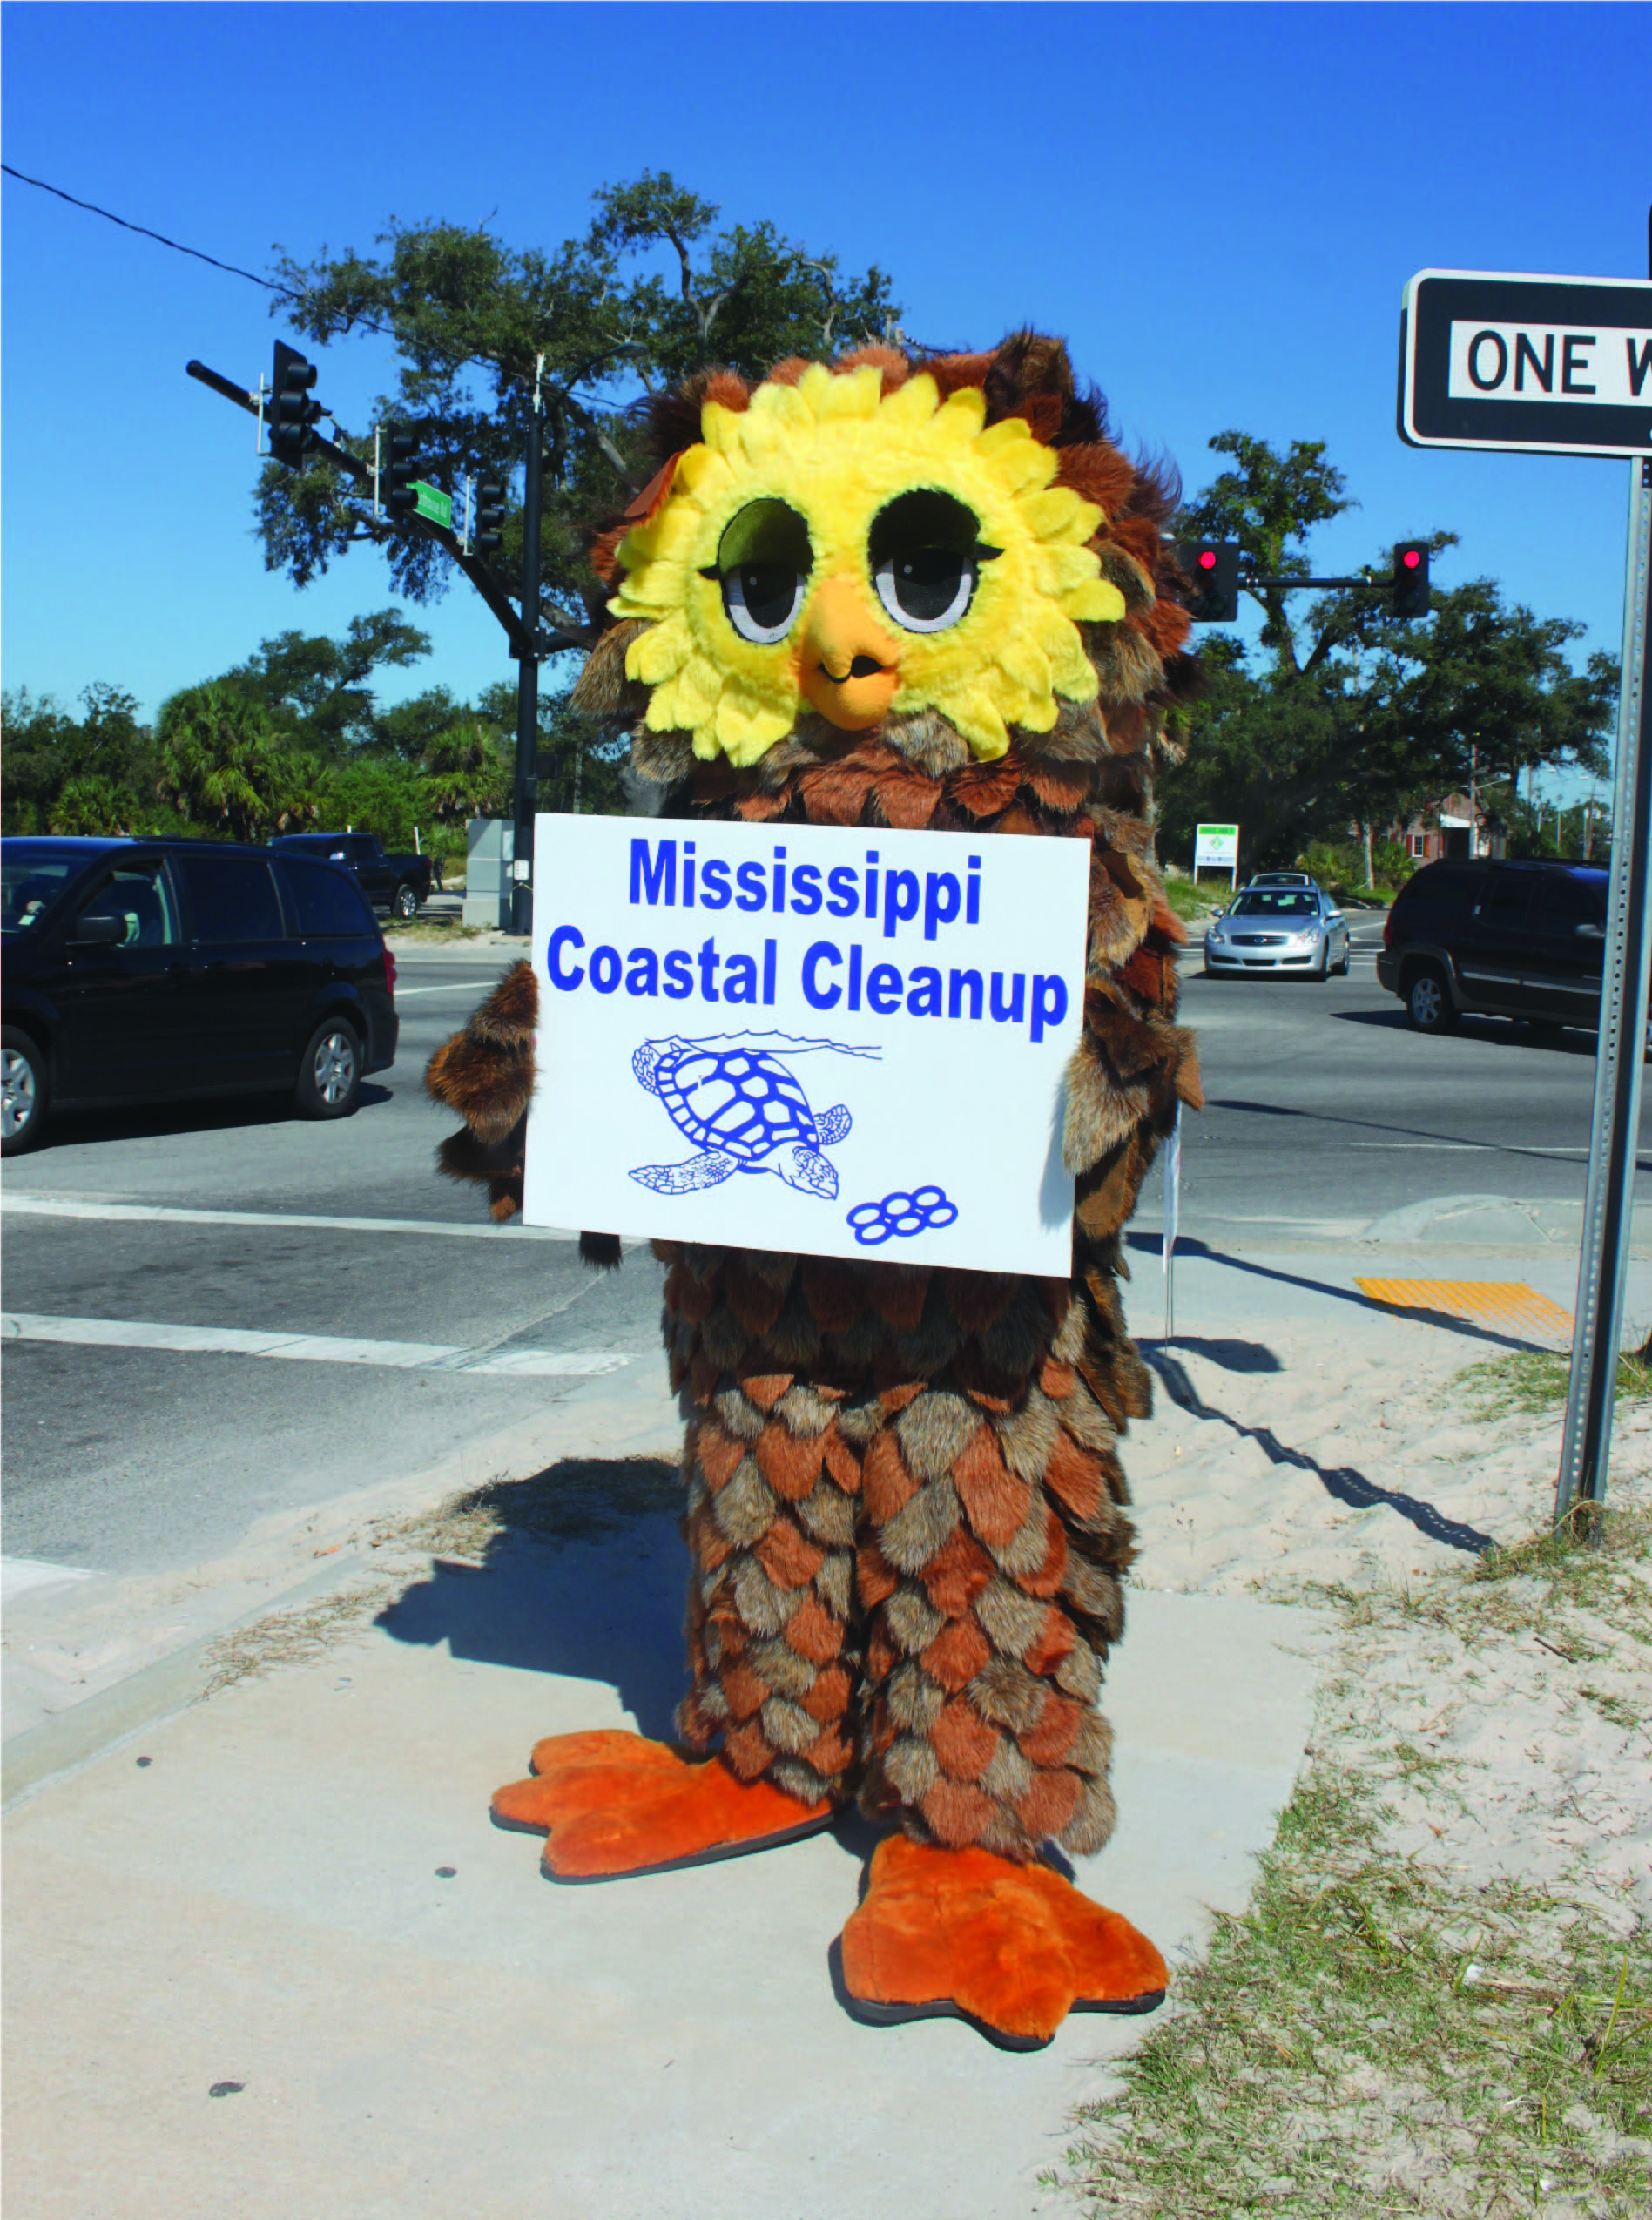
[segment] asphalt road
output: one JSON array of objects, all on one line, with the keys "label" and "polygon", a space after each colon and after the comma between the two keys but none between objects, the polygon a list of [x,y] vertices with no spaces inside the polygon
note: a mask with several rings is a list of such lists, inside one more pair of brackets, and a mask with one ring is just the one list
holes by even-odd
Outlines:
[{"label": "asphalt road", "polygon": [[[1198,1033],[1206,1109],[1183,1121],[1182,1230],[1223,1246],[1350,1237],[1393,1214],[1440,1197],[1481,1194],[1542,1204],[1581,1201],[1585,1182],[1595,1065],[1593,1036],[1569,1030],[1545,1036],[1509,1020],[1465,1018],[1458,1034],[1426,1039],[1410,1029],[1399,1001],[1376,984],[1380,919],[1355,927],[1350,976],[1325,982],[1204,977],[1190,961],[1182,1014]],[[1156,1225],[1156,1177],[1143,1200],[1145,1222]],[[1652,1176],[1641,1172],[1636,1192],[1652,1200]]]},{"label": "asphalt road", "polygon": [[[614,1275],[586,1272],[569,1240],[487,1225],[475,1195],[435,1177],[432,1153],[451,1121],[421,1092],[422,1063],[509,961],[497,950],[407,955],[401,960],[399,1063],[366,1087],[358,1115],[337,1125],[310,1125],[266,1100],[64,1117],[44,1149],[5,1168],[5,1311],[37,1320],[108,1321],[67,1341],[8,1339],[3,1351],[5,1555],[114,1572],[181,1569],[222,1554],[261,1515],[421,1469],[574,1391],[583,1368],[659,1363],[659,1269],[643,1248]],[[1184,1122],[1182,1231],[1216,1245],[1251,1248],[1342,1236],[1429,1197],[1476,1191],[1552,1203],[1581,1197],[1593,1075],[1592,1044],[1578,1035],[1543,1042],[1512,1024],[1468,1022],[1457,1037],[1426,1041],[1406,1029],[1398,1002],[1377,988],[1370,944],[1339,982],[1188,979],[1183,1013],[1200,1032],[1207,1110]],[[273,1360],[257,1342],[320,1336],[307,1355]],[[1157,1226],[1157,1175],[1143,1198],[1143,1226]],[[141,1346],[89,1345],[98,1331]]]}]

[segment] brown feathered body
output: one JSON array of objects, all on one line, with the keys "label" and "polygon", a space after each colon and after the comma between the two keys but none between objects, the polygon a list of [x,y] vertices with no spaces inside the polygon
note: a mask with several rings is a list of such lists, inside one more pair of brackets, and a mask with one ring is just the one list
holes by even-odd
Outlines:
[{"label": "brown feathered body", "polygon": [[[1091,851],[1085,1025],[1068,1078],[1064,1155],[1077,1180],[1072,1274],[1059,1280],[656,1243],[665,1266],[664,1334],[685,1414],[691,1690],[678,1711],[678,1733],[697,1751],[716,1748],[740,1779],[765,1778],[803,1801],[854,1799],[926,1841],[1029,1859],[1051,1839],[1075,1853],[1097,1850],[1112,1830],[1108,1728],[1097,1707],[1103,1663],[1123,1624],[1123,1578],[1134,1552],[1118,1439],[1149,1407],[1148,1377],[1124,1331],[1122,1229],[1177,1103],[1200,1101],[1191,1037],[1175,1023],[1180,925],[1166,907],[1154,856],[1148,779],[1171,701],[1189,682],[1185,618],[1160,535],[1172,495],[1110,443],[1098,403],[1077,394],[1060,344],[1022,335],[994,354],[922,363],[944,393],[966,381],[985,387],[989,419],[1019,413],[1059,455],[1058,477],[1104,510],[1095,551],[1125,598],[1123,620],[1082,628],[1101,688],[1091,704],[1063,703],[1049,732],[1017,732],[1007,756],[978,762],[944,719],[928,711],[849,734],[812,712],[749,769],[695,760],[687,734],[648,732],[645,692],[624,675],[630,625],[612,625],[592,651],[576,704],[630,729],[635,769],[665,786],[665,815],[1086,840]],[[520,1198],[521,1123],[532,1083],[530,975],[523,966],[432,1063],[431,1089],[467,1117],[444,1168],[490,1184],[497,1215]],[[705,398],[738,408],[747,388],[721,372],[657,411],[662,465],[694,437]],[[990,1105],[934,1098],[909,1104],[915,1126],[961,1117],[990,1132]],[[836,368],[876,361],[888,386],[910,374],[904,356],[862,350]],[[597,544],[597,565],[610,568],[623,524]]]}]

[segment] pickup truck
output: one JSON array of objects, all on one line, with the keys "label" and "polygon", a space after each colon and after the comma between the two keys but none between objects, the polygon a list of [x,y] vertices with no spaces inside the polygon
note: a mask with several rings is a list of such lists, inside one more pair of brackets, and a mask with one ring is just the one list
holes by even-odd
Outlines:
[{"label": "pickup truck", "polygon": [[417,854],[387,854],[377,835],[347,833],[309,833],[280,836],[268,843],[272,847],[340,863],[354,875],[361,890],[374,906],[403,920],[412,919],[431,893],[432,859]]}]

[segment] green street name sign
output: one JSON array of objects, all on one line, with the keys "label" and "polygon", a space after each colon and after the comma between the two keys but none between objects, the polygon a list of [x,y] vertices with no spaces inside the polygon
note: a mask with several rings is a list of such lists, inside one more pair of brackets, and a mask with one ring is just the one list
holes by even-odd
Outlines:
[{"label": "green street name sign", "polygon": [[410,489],[415,496],[415,514],[448,529],[451,529],[453,504],[451,497],[426,482],[413,481]]}]

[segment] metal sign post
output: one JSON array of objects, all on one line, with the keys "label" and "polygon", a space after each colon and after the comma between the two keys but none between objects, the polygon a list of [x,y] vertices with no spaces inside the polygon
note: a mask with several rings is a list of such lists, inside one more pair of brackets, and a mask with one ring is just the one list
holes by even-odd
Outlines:
[{"label": "metal sign post", "polygon": [[1622,686],[1617,733],[1609,898],[1588,1168],[1572,1359],[1555,1508],[1556,1526],[1569,1518],[1580,1501],[1598,1507],[1605,1499],[1631,1218],[1647,1028],[1652,886],[1652,723],[1645,674],[1647,633],[1652,620],[1652,460],[1631,462]]},{"label": "metal sign post", "polygon": [[1174,1338],[1173,1264],[1179,1225],[1179,1187],[1181,1153],[1181,1105],[1178,1102],[1171,1130],[1165,1141],[1163,1157],[1163,1228],[1162,1245],[1165,1285],[1166,1316],[1164,1338],[1167,1343]]},{"label": "metal sign post", "polygon": [[544,356],[536,356],[532,410],[528,422],[524,481],[523,534],[516,744],[513,807],[514,840],[509,930],[519,935],[531,935],[533,914],[532,874],[537,794],[537,777],[541,518],[543,424],[542,388]]},{"label": "metal sign post", "polygon": [[1599,1508],[1605,1497],[1631,1219],[1652,955],[1652,736],[1644,675],[1652,590],[1652,282],[1428,269],[1410,280],[1402,305],[1399,431],[1410,445],[1630,458],[1630,507],[1610,877],[1591,1137],[1571,1367],[1555,1508],[1557,1528],[1582,1503]]}]

